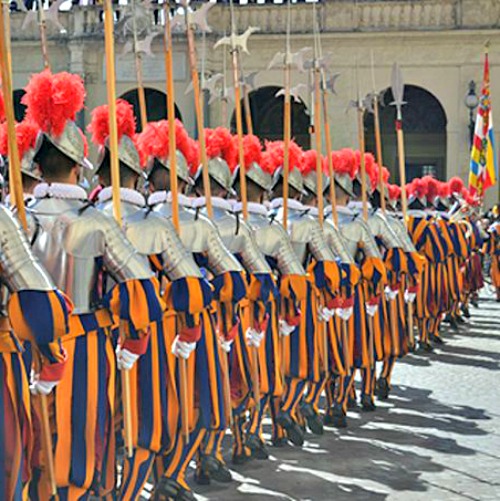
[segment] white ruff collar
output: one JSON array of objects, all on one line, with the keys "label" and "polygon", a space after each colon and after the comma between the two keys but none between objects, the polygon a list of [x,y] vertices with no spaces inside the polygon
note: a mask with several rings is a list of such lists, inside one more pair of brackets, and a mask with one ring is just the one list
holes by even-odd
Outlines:
[{"label": "white ruff collar", "polygon": [[318,217],[319,213],[319,209],[317,207],[311,206],[304,206],[307,210],[309,215],[313,216],[314,217]]},{"label": "white ruff collar", "polygon": [[[361,201],[350,201],[348,205],[348,208],[355,212],[361,212],[363,209],[363,202]],[[369,212],[372,208],[371,202],[367,202],[367,208]]]},{"label": "white ruff collar", "polygon": [[[120,200],[141,207],[145,207],[145,200],[144,196],[137,191],[132,189],[121,187],[120,190]],[[106,187],[101,190],[98,195],[98,201],[101,203],[111,200],[113,195],[112,191],[112,187]]]},{"label": "white ruff collar", "polygon": [[[158,191],[151,194],[148,199],[148,205],[153,206],[162,203],[172,203],[173,198],[171,192],[162,191]],[[193,208],[193,200],[199,200],[197,199],[193,199],[182,194],[178,194],[177,199],[179,205],[183,207]]]},{"label": "white ruff collar", "polygon": [[350,207],[342,206],[337,206],[336,209],[338,214],[348,215],[350,216],[354,216],[355,214],[353,211]]},{"label": "white ruff collar", "polygon": [[[23,193],[23,199],[25,203],[25,204],[29,204],[34,198],[34,195],[29,193]],[[7,194],[5,198],[5,199],[4,203],[6,207],[11,207],[11,194]]]},{"label": "white ruff collar", "polygon": [[429,214],[423,211],[424,210],[419,210],[415,209],[415,210],[410,209],[407,211],[407,215],[413,217],[418,218],[422,218],[427,219],[428,215]]},{"label": "white ruff collar", "polygon": [[211,202],[212,202],[212,206],[220,209],[228,211],[232,211],[233,209],[233,204],[228,200],[224,199],[220,197],[212,197]]},{"label": "white ruff collar", "polygon": [[248,202],[247,208],[249,213],[251,213],[266,216],[267,218],[268,213],[268,209],[264,204],[260,204],[255,202]]},{"label": "white ruff collar", "polygon": [[33,196],[38,199],[45,198],[73,199],[74,200],[88,200],[86,191],[81,186],[64,183],[39,183],[34,189]]},{"label": "white ruff collar", "polygon": [[[185,197],[186,199],[185,201],[181,201],[180,197],[179,199],[179,203],[180,205],[194,209],[202,208],[206,206],[206,197],[202,196],[203,197]],[[216,206],[215,205],[214,202],[214,198],[212,198],[212,205]]]},{"label": "white ruff collar", "polygon": [[[300,202],[296,200],[292,199],[288,199],[288,206],[290,209],[297,210],[307,210],[305,206]],[[271,201],[270,204],[270,209],[272,210],[281,208],[284,204],[284,199],[280,197],[281,198],[276,198]]]}]

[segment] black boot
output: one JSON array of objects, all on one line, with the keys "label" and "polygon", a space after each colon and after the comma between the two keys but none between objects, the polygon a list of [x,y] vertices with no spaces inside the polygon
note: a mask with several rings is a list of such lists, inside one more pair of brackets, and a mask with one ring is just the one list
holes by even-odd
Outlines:
[{"label": "black boot", "polygon": [[430,343],[421,341],[419,344],[418,351],[429,353],[431,353],[435,350],[434,349]]},{"label": "black boot", "polygon": [[158,483],[154,491],[153,495],[153,499],[157,501],[168,500],[172,499],[176,501],[195,501],[196,499],[192,491],[186,489],[179,484],[176,480],[166,477],[162,477]]},{"label": "black boot", "polygon": [[464,304],[462,304],[461,307],[462,312],[465,318],[470,318],[470,312],[468,306]]},{"label": "black boot", "polygon": [[298,446],[302,446],[304,442],[304,435],[300,427],[292,418],[289,413],[281,411],[277,417],[277,422],[281,427],[285,429],[288,438],[294,445]]},{"label": "black boot", "polygon": [[258,435],[253,434],[247,436],[246,441],[246,446],[250,449],[252,457],[253,457],[259,460],[265,460],[269,458],[269,453],[264,442],[260,438]]},{"label": "black boot", "polygon": [[204,455],[201,459],[200,470],[199,478],[205,478],[207,475],[209,478],[221,483],[229,483],[233,480],[230,472],[227,466],[223,462],[212,456],[208,455]]},{"label": "black boot", "polygon": [[362,409],[365,412],[372,412],[376,410],[376,407],[371,396],[369,395],[362,395],[361,399],[361,403]]},{"label": "black boot", "polygon": [[389,396],[390,388],[389,384],[386,378],[382,377],[380,377],[377,382],[376,389],[376,393],[379,400],[387,400]]},{"label": "black boot", "polygon": [[336,404],[329,409],[325,416],[324,423],[326,425],[330,425],[337,428],[347,428],[347,423],[346,414],[340,404]]},{"label": "black boot", "polygon": [[320,417],[314,410],[313,406],[307,403],[303,403],[301,407],[301,411],[306,420],[307,425],[313,434],[318,435],[323,435],[324,430],[323,429],[323,423]]},{"label": "black boot", "polygon": [[441,336],[432,335],[431,338],[431,340],[435,343],[440,345],[444,345],[445,343]]}]

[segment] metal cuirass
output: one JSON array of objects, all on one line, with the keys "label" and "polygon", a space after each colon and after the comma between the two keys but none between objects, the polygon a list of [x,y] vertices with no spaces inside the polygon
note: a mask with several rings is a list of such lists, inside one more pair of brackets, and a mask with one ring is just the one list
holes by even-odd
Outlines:
[{"label": "metal cuirass", "polygon": [[403,247],[402,243],[388,222],[386,217],[381,212],[377,211],[376,213],[370,215],[368,219],[367,224],[372,234],[373,235],[379,238],[383,245],[386,249],[397,248],[401,248]]},{"label": "metal cuirass", "polygon": [[323,229],[327,243],[330,247],[334,253],[340,260],[343,263],[353,263],[354,260],[348,248],[345,240],[342,234],[338,228],[330,218],[325,219]]},{"label": "metal cuirass", "polygon": [[402,247],[405,252],[417,252],[414,244],[403,222],[395,215],[387,214],[387,220],[390,226],[394,232],[398,237],[402,244]]},{"label": "metal cuirass", "polygon": [[258,213],[249,212],[247,223],[254,235],[257,244],[262,253],[266,256],[276,260],[278,269],[282,275],[305,275],[305,271],[292,246],[288,235],[280,223],[274,221],[270,221],[266,215]]},{"label": "metal cuirass", "polygon": [[[184,247],[194,254],[203,254],[207,256],[208,260],[208,266],[214,275],[219,275],[226,272],[236,271],[239,272],[243,270],[240,264],[237,260],[225,246],[214,224],[199,211],[180,206],[179,207],[180,238]],[[162,202],[155,205],[153,209],[155,213],[167,219],[171,219],[171,202]]]},{"label": "metal cuirass", "polygon": [[152,275],[144,258],[140,257],[122,233],[119,227],[113,219],[108,217],[84,200],[53,198],[42,198],[35,201],[30,210],[32,247],[34,253],[40,260],[58,288],[66,293],[72,300],[75,314],[90,313],[100,306],[102,293],[99,289],[98,274],[104,266],[115,281],[120,282],[130,279],[149,279]]}]

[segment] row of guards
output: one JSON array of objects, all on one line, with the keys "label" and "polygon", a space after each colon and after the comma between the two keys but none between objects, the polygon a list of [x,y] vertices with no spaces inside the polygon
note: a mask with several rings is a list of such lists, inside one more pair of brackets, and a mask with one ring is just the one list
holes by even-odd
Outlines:
[{"label": "row of guards", "polygon": [[[0,36],[0,54],[5,116],[0,132],[0,154],[8,160],[9,199],[0,208],[2,278],[7,290],[0,331],[0,433],[0,491],[5,499],[86,499],[91,496],[138,499],[147,481],[152,481],[156,499],[195,499],[185,473],[194,458],[196,483],[231,482],[223,441],[230,430],[233,463],[243,468],[248,461],[269,459],[269,445],[263,438],[262,421],[269,412],[272,420],[272,447],[303,446],[305,433],[323,434],[326,426],[347,427],[347,409],[359,405],[366,412],[376,411],[375,397],[389,399],[395,361],[417,349],[428,354],[441,339],[442,321],[459,328],[484,282],[480,256],[486,252],[493,258],[492,275],[498,288],[499,225],[486,232],[479,222],[480,202],[457,177],[443,183],[428,176],[406,184],[402,114],[404,84],[397,66],[392,73],[402,186],[389,183],[389,171],[383,166],[379,133],[376,157],[364,151],[363,114],[366,103],[358,97],[354,104],[359,124],[359,149],[331,150],[325,71],[317,26],[313,61],[315,149],[304,151],[290,138],[290,79],[293,60],[288,29],[285,51],[277,57],[284,69],[284,140],[262,143],[254,134],[243,135],[244,112],[236,107],[236,136],[224,128],[204,129],[192,12],[187,8],[187,36],[198,125],[196,141],[175,118],[170,17],[166,16],[167,121],[149,122],[143,112],[143,131],[137,135],[133,107],[115,95],[112,5],[104,2],[108,103],[94,109],[88,131],[100,154],[95,167],[88,162],[86,136],[74,121],[85,104],[85,88],[80,76],[46,70],[32,76],[25,90],[26,119],[14,123],[10,57],[4,29]],[[236,36],[233,15],[232,34],[217,44],[230,46],[236,102],[240,102],[240,50],[245,50],[249,34]],[[79,184],[89,168],[100,182],[90,195]],[[359,403],[354,386],[357,374],[362,379]],[[370,101],[377,117],[378,95]],[[322,130],[325,134],[326,155],[322,154]],[[0,9],[0,24],[8,22]]]}]

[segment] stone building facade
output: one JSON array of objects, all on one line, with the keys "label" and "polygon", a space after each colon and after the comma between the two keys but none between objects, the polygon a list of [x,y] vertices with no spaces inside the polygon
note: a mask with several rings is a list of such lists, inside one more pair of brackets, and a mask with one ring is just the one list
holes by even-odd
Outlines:
[{"label": "stone building facade", "polygon": [[[325,0],[316,4],[315,11],[320,30],[323,53],[331,53],[331,70],[339,74],[335,94],[329,97],[329,109],[334,148],[357,145],[357,125],[354,111],[347,106],[356,96],[358,88],[361,96],[373,91],[373,80],[377,91],[383,91],[390,86],[391,69],[394,62],[400,63],[407,86],[405,97],[407,168],[409,177],[431,171],[441,178],[468,174],[470,112],[464,102],[471,81],[476,82],[479,95],[482,80],[483,48],[486,41],[490,41],[491,87],[493,110],[500,116],[500,40],[500,2],[496,0]],[[248,44],[250,55],[243,55],[242,64],[246,74],[254,77],[250,98],[255,132],[265,137],[278,137],[281,133],[282,98],[275,96],[284,79],[280,69],[266,70],[276,51],[284,50],[287,6],[267,2],[255,5],[235,5],[235,21],[240,33],[250,26],[260,27],[260,31],[252,35]],[[82,74],[88,91],[86,106],[88,111],[106,101],[106,81],[104,55],[103,28],[99,7],[74,7],[68,12],[60,12],[58,17],[65,31],[48,24],[50,62],[54,71],[66,70]],[[19,96],[31,73],[43,69],[37,23],[23,26],[25,13],[11,13],[14,84]],[[216,3],[207,16],[213,32],[196,38],[200,67],[207,77],[224,72],[228,87],[233,84],[228,51],[212,49],[215,41],[230,31],[230,13],[227,3]],[[144,77],[147,90],[149,119],[164,117],[165,79],[161,14],[156,24],[151,12],[152,32],[158,34],[151,41],[152,57],[144,56]],[[186,37],[177,33],[174,37],[174,73],[177,111],[191,132],[195,131],[193,93],[185,93],[190,81]],[[131,39],[123,26],[127,13],[123,11],[122,23],[117,25],[117,94],[133,99],[137,81],[132,53],[121,56],[126,42]],[[313,4],[305,2],[291,5],[291,49],[295,51],[313,44],[312,33],[314,17]],[[308,144],[311,99],[306,85],[302,85],[294,109],[294,134],[301,143]],[[397,158],[392,107],[382,109],[384,162],[396,174]],[[205,100],[206,126],[223,125],[223,106],[218,98],[210,102],[208,95]],[[373,146],[373,122],[368,115],[364,121],[368,148]],[[292,85],[308,83],[308,74],[293,71]],[[488,203],[498,200],[498,189],[494,187],[488,194]],[[234,104],[229,100],[226,126],[230,122]],[[90,114],[87,110],[81,120],[87,122]]]}]

